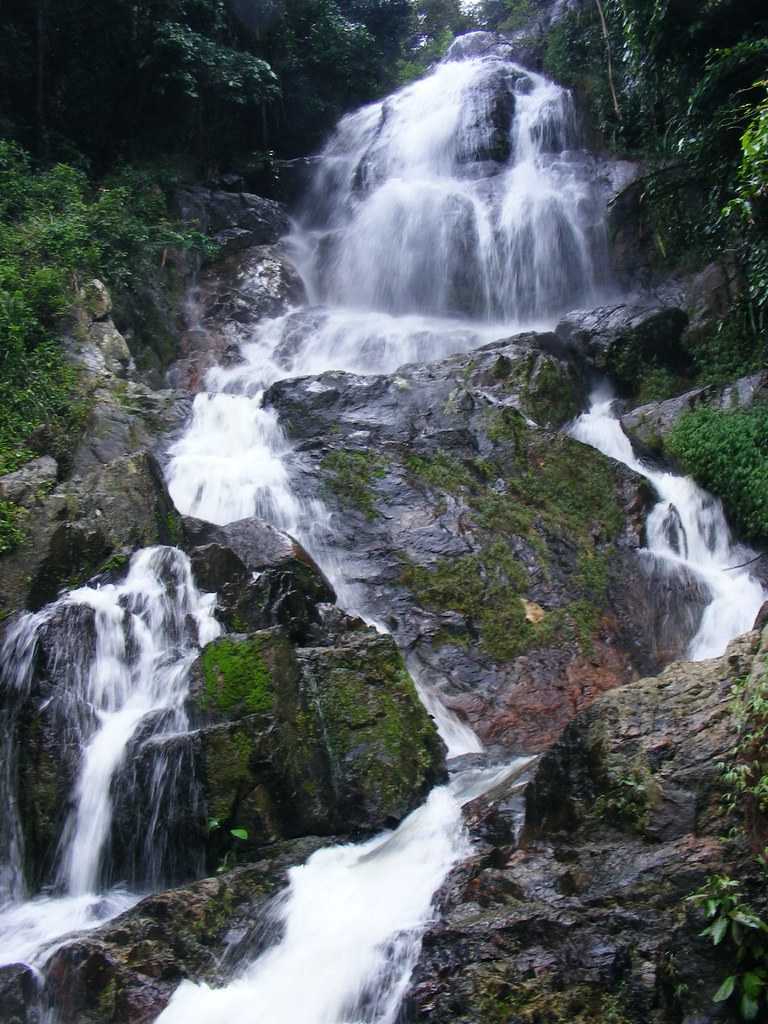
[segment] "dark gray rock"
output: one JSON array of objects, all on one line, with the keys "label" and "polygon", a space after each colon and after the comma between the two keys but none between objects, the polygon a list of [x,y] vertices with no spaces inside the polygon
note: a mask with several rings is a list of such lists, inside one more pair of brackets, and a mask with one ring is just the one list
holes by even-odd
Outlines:
[{"label": "dark gray rock", "polygon": [[225,255],[256,245],[269,245],[275,243],[288,231],[289,222],[283,207],[275,201],[243,192],[227,192],[207,189],[199,186],[178,191],[175,200],[181,218],[188,223],[192,223],[222,245]]},{"label": "dark gray rock", "polygon": [[586,361],[601,373],[610,375],[626,395],[633,394],[649,366],[664,368],[679,374],[688,368],[690,357],[682,344],[683,333],[688,323],[687,314],[681,309],[650,303],[644,306],[623,304],[586,311],[577,310],[569,314],[558,323],[555,332],[562,341],[581,354]]},{"label": "dark gray rock", "polygon": [[442,1024],[469,1024],[478,1020],[578,1022],[617,1020],[631,1024],[675,1024],[679,1021],[736,1021],[732,1007],[713,1004],[713,994],[732,969],[732,952],[701,937],[704,916],[685,899],[713,873],[737,871],[759,911],[765,913],[765,892],[746,841],[728,848],[719,839],[732,823],[722,805],[719,762],[730,754],[736,733],[736,721],[726,709],[736,679],[759,671],[768,636],[748,635],[734,642],[726,656],[708,662],[672,665],[658,678],[641,680],[604,695],[570,724],[557,744],[541,759],[525,792],[526,827],[519,837],[509,808],[516,780],[466,806],[465,817],[475,842],[473,857],[454,871],[437,897],[441,920],[426,934],[404,1019]]},{"label": "dark gray rock", "polygon": [[295,539],[254,517],[220,527],[187,516],[183,519],[185,546],[191,559],[194,576],[199,587],[218,594],[217,610],[227,627],[238,630],[254,630],[283,625],[296,642],[305,642],[320,622],[318,605],[336,600],[333,589],[315,562]]},{"label": "dark gray rock", "polygon": [[40,978],[32,968],[25,964],[11,964],[0,967],[0,1014],[4,1024],[41,1024],[42,1017],[40,1001],[42,987]]},{"label": "dark gray rock", "polygon": [[58,474],[58,465],[55,459],[50,456],[42,456],[27,463],[18,470],[0,477],[0,500],[13,502],[24,507],[29,507],[40,501],[55,485]]},{"label": "dark gray rock", "polygon": [[202,272],[188,297],[187,316],[190,325],[180,338],[179,357],[169,369],[168,379],[173,386],[195,391],[201,389],[206,372],[217,363],[224,364],[237,359],[237,338],[248,338],[248,330],[261,320],[281,315],[305,299],[304,285],[282,246],[274,245],[249,246],[243,251],[216,262]]}]

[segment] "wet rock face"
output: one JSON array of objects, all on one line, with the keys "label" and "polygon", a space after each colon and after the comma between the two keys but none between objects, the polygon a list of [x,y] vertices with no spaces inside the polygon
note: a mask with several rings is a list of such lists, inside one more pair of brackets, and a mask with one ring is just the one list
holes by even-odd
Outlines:
[{"label": "wet rock face", "polygon": [[[517,836],[509,785],[470,804],[465,814],[476,845],[475,857],[454,871],[438,897],[443,919],[426,935],[415,977],[406,1020],[470,1024],[476,1021],[569,1024],[612,1020],[626,1024],[729,1021],[734,1018],[711,1000],[730,967],[727,953],[699,937],[704,919],[685,900],[710,874],[724,870],[724,858],[735,859],[718,838],[729,826],[721,801],[719,761],[728,755],[735,739],[735,724],[727,708],[733,681],[752,670],[762,672],[758,633],[735,640],[725,657],[708,662],[672,665],[658,678],[637,681],[600,698],[568,726],[559,742],[542,758],[526,791],[526,831]],[[735,856],[760,906],[766,899],[747,850],[737,848]]]},{"label": "wet rock face", "polygon": [[683,333],[688,323],[688,316],[683,310],[670,306],[649,303],[642,306],[628,306],[623,304],[589,311],[575,311],[561,320],[554,331],[564,344],[573,346],[587,362],[602,374],[608,374],[625,394],[632,395],[640,380],[643,369],[653,365],[678,373],[685,369],[689,358],[682,347]]},{"label": "wet rock face", "polygon": [[281,315],[306,300],[304,284],[282,245],[259,245],[250,247],[215,263],[200,274],[197,284],[190,294],[187,309],[188,328],[181,337],[179,356],[170,369],[168,377],[171,385],[193,391],[201,390],[206,372],[216,364],[225,364],[238,358],[236,339],[242,337],[243,331],[264,319]]},{"label": "wet rock face", "polygon": [[217,593],[217,612],[228,629],[238,631],[263,629],[276,625],[285,626],[294,642],[304,642],[320,621],[317,605],[335,601],[335,594],[330,584],[314,561],[296,540],[254,517],[221,527],[189,517],[183,517],[185,547],[190,556],[195,579],[203,590]]},{"label": "wet rock face", "polygon": [[179,538],[179,521],[156,460],[146,450],[116,459],[103,466],[98,466],[61,484],[35,506],[25,521],[26,538],[18,548],[0,559],[0,610],[6,613],[23,608],[36,610],[55,599],[62,588],[79,586],[98,572],[126,562],[133,550],[155,544],[176,543]]},{"label": "wet rock face", "polygon": [[239,955],[256,956],[272,936],[275,925],[268,918],[269,901],[285,886],[287,869],[304,861],[326,841],[309,838],[271,847],[269,858],[181,888],[148,897],[107,925],[64,946],[53,955],[47,974],[44,1001],[55,1008],[61,1024],[151,1024],[165,1007],[178,984],[186,977],[216,985],[228,979]]},{"label": "wet rock face", "polygon": [[329,537],[317,538],[338,551],[350,579],[365,579],[372,606],[368,611],[386,623],[412,657],[409,665],[426,685],[442,686],[442,697],[478,730],[483,740],[506,750],[538,751],[555,740],[566,722],[600,693],[630,679],[648,662],[634,656],[644,648],[641,609],[628,603],[626,581],[637,573],[636,549],[641,545],[647,493],[634,475],[590,449],[533,422],[559,427],[579,412],[587,398],[577,364],[571,361],[554,334],[510,338],[437,364],[405,366],[392,376],[362,377],[339,373],[277,383],[266,393],[296,447],[295,484],[302,496],[322,497],[334,511]]}]

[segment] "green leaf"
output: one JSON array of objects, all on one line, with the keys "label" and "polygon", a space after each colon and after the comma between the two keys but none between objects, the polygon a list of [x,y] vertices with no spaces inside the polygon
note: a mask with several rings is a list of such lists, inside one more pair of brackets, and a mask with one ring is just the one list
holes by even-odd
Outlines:
[{"label": "green leaf", "polygon": [[726,978],[721,985],[713,998],[713,1002],[722,1002],[730,998],[734,990],[736,981],[736,976],[733,975]]},{"label": "green leaf", "polygon": [[241,840],[246,840],[249,838],[249,834],[247,830],[243,828],[235,828],[230,830],[230,833],[232,836]]},{"label": "green leaf", "polygon": [[759,1011],[759,1005],[757,1001],[745,993],[742,997],[740,1004],[740,1008],[741,1016],[746,1020],[755,1020]]},{"label": "green leaf", "polygon": [[746,973],[742,977],[742,987],[744,992],[752,998],[757,999],[765,985],[764,979],[755,972],[751,971]]}]

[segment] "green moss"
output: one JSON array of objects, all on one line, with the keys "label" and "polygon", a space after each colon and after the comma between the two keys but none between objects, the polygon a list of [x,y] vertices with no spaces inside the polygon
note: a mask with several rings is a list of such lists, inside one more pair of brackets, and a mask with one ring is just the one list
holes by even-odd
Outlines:
[{"label": "green moss", "polygon": [[378,817],[400,817],[413,798],[433,780],[435,766],[439,759],[439,745],[434,725],[421,704],[399,653],[387,637],[354,649],[336,649],[328,652],[321,684],[317,696],[324,737],[337,772],[341,772],[346,790],[364,795],[365,800],[376,803]]},{"label": "green moss", "polygon": [[204,692],[200,701],[204,709],[214,709],[222,713],[229,714],[238,710],[247,713],[269,712],[273,707],[274,695],[270,671],[264,657],[265,637],[251,637],[246,639],[223,638],[207,646],[202,652],[201,661],[204,683]]},{"label": "green moss", "polygon": [[[425,607],[460,612],[467,620],[470,633],[475,631],[488,655],[505,661],[531,648],[544,646],[563,638],[575,641],[588,651],[605,605],[609,572],[609,543],[622,528],[624,517],[616,496],[616,472],[607,458],[566,437],[531,431],[518,411],[507,408],[493,410],[486,419],[486,434],[495,443],[492,456],[462,462],[442,451],[429,458],[412,456],[405,463],[409,471],[435,490],[451,493],[466,503],[482,543],[478,553],[441,561],[431,568],[406,563],[401,578]],[[528,622],[524,601],[529,583],[526,569],[513,554],[513,541],[522,541],[536,553],[542,573],[555,561],[563,568],[562,552],[549,550],[553,539],[560,545],[564,537],[576,548],[576,567],[565,566],[576,598],[564,607],[548,612],[540,622]]]},{"label": "green moss", "polygon": [[526,412],[539,424],[546,425],[559,426],[576,417],[581,410],[581,403],[578,391],[573,382],[564,372],[561,364],[550,358],[540,357],[533,367],[528,379],[521,391],[521,401]]},{"label": "green moss", "polygon": [[455,493],[464,488],[472,487],[476,482],[474,477],[465,464],[446,452],[440,451],[430,458],[412,455],[406,458],[404,464],[409,473],[431,487],[451,493]]},{"label": "green moss", "polygon": [[7,501],[0,501],[0,555],[12,550],[22,543],[26,535],[24,525],[26,514],[25,510],[13,502]]},{"label": "green moss", "polygon": [[172,545],[177,546],[180,544],[183,537],[183,527],[181,517],[178,513],[171,511],[165,516],[165,531]]},{"label": "green moss", "polygon": [[602,986],[576,985],[562,988],[551,976],[544,974],[532,979],[512,982],[497,975],[483,978],[477,986],[479,990],[474,1000],[477,1024],[508,1024],[513,1020],[518,1024],[605,1024],[633,1024],[633,1018],[626,1014],[624,992],[606,992]]},{"label": "green moss", "polygon": [[253,753],[253,741],[244,728],[227,729],[220,728],[207,733],[206,740],[207,783],[206,790],[209,816],[217,819],[224,823],[230,820],[241,794],[250,781],[250,764]]},{"label": "green moss", "polygon": [[98,571],[100,573],[113,572],[123,568],[130,562],[130,556],[125,553],[115,553],[101,565]]},{"label": "green moss", "polygon": [[355,451],[345,449],[332,452],[323,459],[321,466],[327,485],[343,502],[355,506],[369,519],[374,519],[377,515],[375,504],[374,482],[386,476],[387,462],[381,457],[367,451]]}]

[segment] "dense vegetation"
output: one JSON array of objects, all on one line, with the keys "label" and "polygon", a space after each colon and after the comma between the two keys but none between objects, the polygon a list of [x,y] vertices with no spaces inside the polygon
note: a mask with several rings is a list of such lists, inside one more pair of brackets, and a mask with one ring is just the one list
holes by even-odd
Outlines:
[{"label": "dense vegetation", "polygon": [[768,111],[766,76],[768,65],[768,16],[763,6],[736,0],[709,0],[704,4],[655,0],[605,0],[577,5],[546,35],[544,63],[548,72],[576,89],[607,145],[647,160],[647,173],[641,183],[640,196],[661,267],[696,268],[713,259],[722,259],[734,275],[741,300],[736,313],[738,330],[731,321],[727,335],[712,343],[717,355],[736,364],[730,369],[751,368],[756,347],[764,357],[764,337],[768,321]]}]

